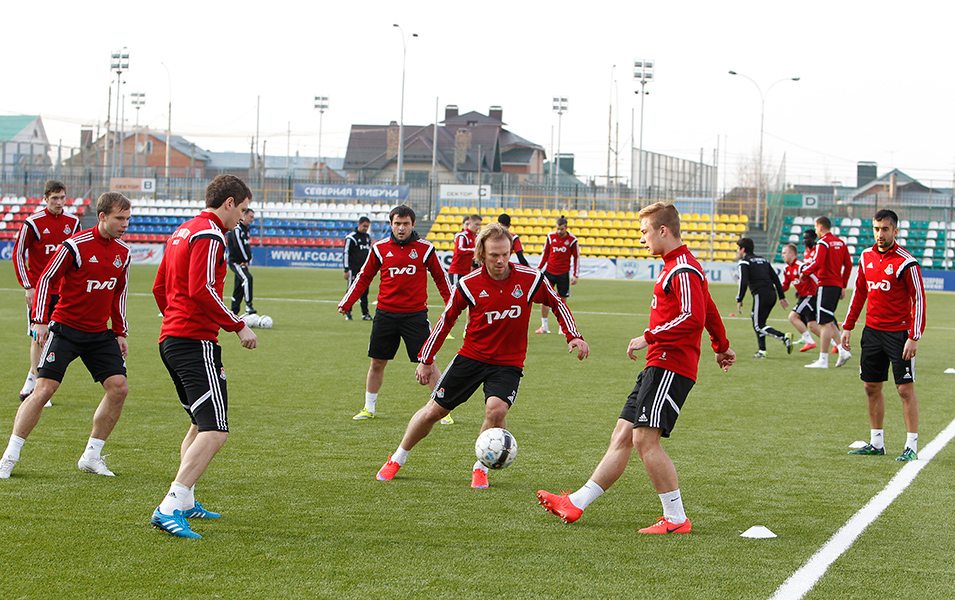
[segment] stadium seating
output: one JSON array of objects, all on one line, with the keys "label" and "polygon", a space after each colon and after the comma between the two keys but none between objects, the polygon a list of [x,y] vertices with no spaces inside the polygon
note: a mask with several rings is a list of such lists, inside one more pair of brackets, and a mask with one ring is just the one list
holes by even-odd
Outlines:
[{"label": "stadium seating", "polygon": [[[25,197],[8,196],[0,198],[0,240],[14,240],[24,220],[38,210],[45,206],[44,197]],[[68,198],[65,204],[65,209],[81,217],[88,210],[92,200],[88,198]]]},{"label": "stadium seating", "polygon": [[[295,246],[330,248],[343,246],[343,237],[354,229],[360,216],[367,216],[372,222],[370,233],[373,238],[382,237],[387,234],[387,217],[392,207],[388,205],[278,202],[274,203],[255,203],[256,219],[252,227],[252,245]],[[200,201],[168,200],[144,198],[133,201],[132,220],[124,239],[131,242],[162,243],[182,223],[201,211],[205,205]]]},{"label": "stadium seating", "polygon": [[[952,268],[955,257],[955,222],[900,219],[897,241],[915,256],[924,268]],[[870,224],[859,218],[850,218],[833,219],[833,233],[845,241],[855,263],[863,251],[874,244],[874,239]],[[802,231],[813,227],[815,216],[785,216],[777,250],[774,260],[782,263],[781,248],[787,243],[795,243],[802,253],[803,248]]]},{"label": "stadium seating", "polygon": [[[511,231],[520,235],[525,252],[529,254],[540,254],[547,234],[554,230],[554,220],[562,214],[568,219],[568,229],[577,236],[582,257],[631,258],[652,258],[640,242],[640,225],[637,213],[628,211],[594,211],[578,210],[560,211],[549,209],[515,209],[485,208],[480,211],[486,223],[493,221],[502,211],[511,215]],[[734,242],[746,233],[748,222],[746,215],[716,215],[689,213],[682,215],[681,228],[682,238],[698,257],[706,260],[733,261],[737,259]],[[479,211],[460,207],[442,207],[427,237],[439,250],[453,251],[453,235],[461,230],[462,217]]]}]

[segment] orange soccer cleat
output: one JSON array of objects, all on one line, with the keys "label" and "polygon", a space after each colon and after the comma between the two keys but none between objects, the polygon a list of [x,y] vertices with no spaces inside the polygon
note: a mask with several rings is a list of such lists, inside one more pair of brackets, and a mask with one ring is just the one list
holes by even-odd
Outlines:
[{"label": "orange soccer cleat", "polygon": [[378,472],[376,478],[380,481],[391,481],[402,466],[395,461],[391,461],[389,455],[389,460],[384,464]]},{"label": "orange soccer cleat", "polygon": [[646,528],[640,529],[638,533],[655,534],[684,533],[690,533],[692,528],[689,518],[684,522],[679,524],[675,524],[669,521],[664,517],[660,517],[656,524]]},{"label": "orange soccer cleat", "polygon": [[810,342],[812,343],[804,343],[804,345],[800,348],[799,352],[804,352],[817,348],[817,344],[814,342]]},{"label": "orange soccer cleat", "polygon": [[489,487],[488,477],[487,472],[479,468],[473,470],[471,487],[477,489],[485,489]]},{"label": "orange soccer cleat", "polygon": [[582,515],[583,510],[574,505],[570,499],[566,491],[561,493],[561,495],[552,494],[541,489],[537,494],[540,505],[548,511],[557,516],[565,523],[571,523],[579,519]]}]

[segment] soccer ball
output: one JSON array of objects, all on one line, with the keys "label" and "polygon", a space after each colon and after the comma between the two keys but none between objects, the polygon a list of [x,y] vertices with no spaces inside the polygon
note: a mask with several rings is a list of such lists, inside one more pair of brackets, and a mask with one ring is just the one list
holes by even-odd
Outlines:
[{"label": "soccer ball", "polygon": [[258,314],[245,314],[240,318],[251,328],[260,327],[261,318]]},{"label": "soccer ball", "polygon": [[258,326],[264,329],[268,329],[272,328],[273,322],[272,318],[267,315],[262,315],[259,320]]},{"label": "soccer ball", "polygon": [[495,469],[507,467],[514,461],[517,455],[518,448],[516,440],[512,434],[503,428],[491,428],[482,432],[475,443],[475,453],[478,460],[487,467]]}]

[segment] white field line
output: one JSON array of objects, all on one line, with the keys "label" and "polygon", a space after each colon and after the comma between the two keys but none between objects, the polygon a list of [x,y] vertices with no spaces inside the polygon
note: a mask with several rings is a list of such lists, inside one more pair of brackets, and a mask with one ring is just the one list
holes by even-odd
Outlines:
[{"label": "white field line", "polygon": [[875,496],[844,525],[799,569],[784,582],[776,591],[770,600],[798,600],[804,597],[824,575],[828,569],[881,514],[892,502],[902,494],[923,468],[927,466],[931,459],[949,443],[955,435],[955,419],[942,432],[919,453],[919,460],[908,462],[888,483],[884,489]]}]

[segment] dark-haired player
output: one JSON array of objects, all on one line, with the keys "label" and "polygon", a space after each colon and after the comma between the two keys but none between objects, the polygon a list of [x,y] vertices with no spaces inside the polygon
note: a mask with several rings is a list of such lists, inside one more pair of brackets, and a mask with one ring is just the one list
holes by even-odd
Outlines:
[{"label": "dark-haired player", "polygon": [[791,286],[794,290],[796,297],[792,310],[788,314],[789,321],[800,334],[803,344],[799,352],[804,352],[817,348],[817,344],[811,334],[819,336],[821,332],[816,321],[815,294],[818,285],[814,275],[804,276],[798,272],[804,261],[798,259],[798,250],[795,244],[789,243],[784,246],[781,253],[785,265],[782,286],[784,291],[788,291]]},{"label": "dark-haired player", "polygon": [[[36,384],[36,373],[42,347],[36,340],[31,318],[33,299],[39,279],[50,259],[57,250],[61,243],[79,230],[80,222],[79,217],[63,209],[67,196],[65,184],[57,180],[47,180],[44,186],[44,196],[45,206],[25,219],[17,235],[12,256],[18,281],[25,290],[28,324],[28,334],[31,338],[30,351],[30,369],[19,395],[21,402],[32,392]],[[58,290],[54,288],[49,295],[48,311],[52,312],[59,297]]]},{"label": "dark-haired player", "polygon": [[[578,240],[574,235],[569,233],[567,226],[567,220],[562,214],[556,221],[556,230],[546,236],[539,267],[558,294],[565,302],[570,296],[570,286],[576,284],[578,279],[580,258]],[[540,334],[549,334],[548,315],[548,305],[541,305],[541,327],[534,332]]]},{"label": "dark-haired player", "polygon": [[[129,200],[118,192],[107,192],[99,197],[96,207],[98,222],[92,229],[79,232],[60,245],[40,276],[33,299],[33,320],[37,341],[42,347],[35,388],[18,409],[9,443],[0,461],[0,478],[7,478],[18,461],[25,440],[37,424],[44,406],[57,390],[70,363],[78,357],[82,359],[94,380],[102,384],[105,394],[94,414],[92,431],[85,450],[77,463],[79,469],[101,475],[113,476],[100,455],[105,442],[120,417],[128,390],[125,361],[128,352],[126,310],[126,295],[128,283],[129,248],[121,239],[129,224],[131,205]],[[60,297],[51,314],[49,296],[58,288]]]},{"label": "dark-haired player", "polygon": [[384,371],[389,361],[395,358],[399,345],[403,339],[409,359],[416,364],[418,352],[429,334],[427,276],[429,272],[445,302],[450,299],[449,283],[432,244],[420,238],[414,229],[415,213],[408,205],[398,205],[389,214],[391,233],[389,237],[373,244],[367,259],[348,291],[338,305],[339,312],[345,315],[368,288],[375,276],[380,274],[378,298],[369,344],[370,367],[367,376],[364,408],[352,418],[357,420],[374,419],[379,391],[382,385]]},{"label": "dark-haired player", "polygon": [[[817,320],[820,327],[820,357],[806,368],[828,369],[828,348],[833,340],[838,340],[840,336],[835,313],[840,299],[844,297],[852,268],[851,257],[845,242],[831,233],[831,222],[828,217],[822,216],[815,220],[815,229],[819,239],[816,244],[813,258],[802,266],[800,272],[804,276],[815,275],[819,281],[816,294]],[[844,365],[852,355],[840,346],[836,368]]]},{"label": "dark-haired player", "polygon": [[483,218],[478,214],[473,214],[468,217],[463,230],[455,234],[453,242],[454,247],[450,265],[448,269],[449,281],[451,286],[455,285],[460,278],[474,270],[475,266],[474,253],[476,237],[482,226]]},{"label": "dark-haired player", "polygon": [[736,298],[738,309],[742,313],[742,301],[748,288],[753,298],[753,305],[751,315],[753,328],[756,333],[759,348],[753,358],[766,358],[765,336],[770,336],[783,342],[788,354],[792,352],[792,336],[767,325],[767,319],[776,302],[777,294],[782,308],[788,308],[788,302],[785,298],[784,291],[777,274],[769,261],[764,258],[754,254],[754,241],[750,238],[744,237],[737,241],[739,261],[738,265],[739,275],[739,286]]},{"label": "dark-haired player", "polygon": [[498,216],[498,222],[507,229],[512,238],[513,243],[512,252],[512,256],[517,258],[518,263],[524,266],[529,266],[528,260],[524,257],[523,248],[519,235],[510,231],[511,221],[511,217],[507,213],[503,213]]},{"label": "dark-haired player", "polygon": [[869,444],[854,450],[849,454],[885,455],[883,424],[885,411],[885,401],[882,390],[891,363],[895,382],[901,401],[908,435],[903,451],[896,461],[916,460],[918,447],[919,404],[914,389],[915,376],[914,361],[925,326],[925,294],[918,261],[905,249],[897,244],[898,220],[896,213],[890,210],[880,210],[874,215],[873,228],[876,244],[861,253],[855,287],[841,337],[841,344],[846,350],[850,350],[850,337],[864,304],[866,308],[865,326],[861,338],[860,377],[864,383],[871,427]]},{"label": "dark-haired player", "polygon": [[[511,236],[503,226],[494,222],[479,233],[474,256],[483,266],[464,277],[455,286],[450,300],[420,352],[416,378],[423,385],[433,386],[430,399],[411,419],[398,448],[378,472],[377,480],[390,481],[404,464],[411,449],[429,434],[434,424],[467,400],[482,384],[485,398],[485,418],[480,431],[495,427],[506,428],[506,416],[517,395],[527,349],[527,335],[532,303],[551,305],[564,329],[569,351],[576,351],[580,361],[589,356],[589,348],[577,331],[571,312],[538,270],[509,263],[512,244]],[[468,333],[461,348],[446,369],[444,374],[435,382],[434,358],[457,319],[464,310],[469,311]],[[471,488],[488,488],[487,467],[478,461],[472,468]]]},{"label": "dark-haired player", "polygon": [[248,326],[223,303],[222,294],[227,271],[225,263],[226,233],[236,225],[248,208],[252,193],[243,180],[231,175],[219,175],[207,186],[204,210],[178,227],[168,240],[153,288],[154,297],[163,316],[159,344],[160,356],[174,383],[180,403],[190,418],[191,424],[181,444],[180,466],[168,492],[150,519],[154,526],[179,537],[197,538],[201,536],[191,530],[187,518],[218,518],[219,514],[207,510],[195,500],[195,485],[226,441],[229,433],[226,376],[217,339],[220,329],[236,333],[243,347],[249,349],[257,347],[257,337]]},{"label": "dark-haired player", "polygon": [[646,348],[646,367],[639,375],[614,429],[609,448],[586,484],[574,493],[557,495],[541,490],[537,494],[540,505],[567,523],[578,520],[584,509],[614,484],[625,471],[633,450],[637,450],[662,504],[664,515],[653,525],[638,531],[650,534],[687,533],[691,531],[691,524],[685,513],[675,466],[661,445],[661,437],[669,437],[689,392],[696,380],[703,329],[708,331],[718,365],[726,371],[735,361],[736,355],[730,348],[718,310],[709,295],[707,282],[701,265],[681,241],[679,213],[672,204],[658,202],[640,211],[642,242],[652,255],[663,257],[664,265],[654,287],[649,325],[642,335],[630,341],[627,351],[629,358],[637,360],[636,352]]},{"label": "dark-haired player", "polygon": [[[368,232],[371,225],[370,219],[366,216],[361,216],[358,221],[356,228],[345,236],[343,255],[344,277],[347,282],[346,290],[350,288],[359,271],[367,259],[371,245],[371,237]],[[369,314],[368,291],[366,288],[359,300],[363,320],[369,321],[373,319]],[[345,319],[349,321],[353,319],[350,311],[345,314]]]},{"label": "dark-haired player", "polygon": [[257,312],[253,307],[253,279],[250,269],[250,264],[252,259],[251,228],[255,213],[254,209],[248,208],[243,214],[240,220],[229,232],[227,237],[228,259],[229,266],[234,274],[234,284],[230,310],[238,315],[243,299],[246,305],[246,314],[256,314]]}]

